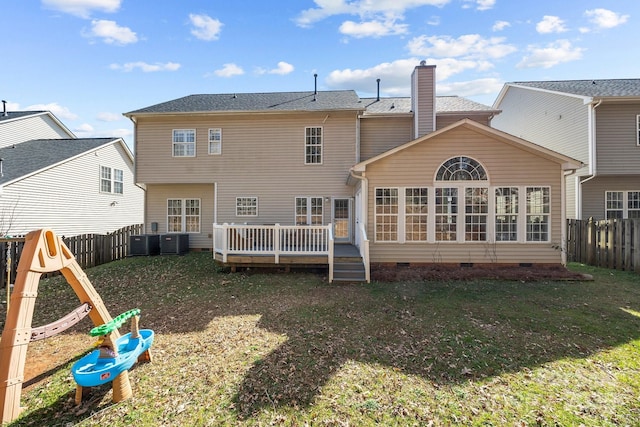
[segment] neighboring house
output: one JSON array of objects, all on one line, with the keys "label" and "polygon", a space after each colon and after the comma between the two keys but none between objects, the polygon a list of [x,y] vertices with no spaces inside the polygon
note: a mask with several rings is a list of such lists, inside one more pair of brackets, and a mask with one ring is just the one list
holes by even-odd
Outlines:
[{"label": "neighboring house", "polygon": [[76,136],[67,128],[49,111],[25,111],[7,112],[5,109],[0,115],[0,148],[34,139],[76,138]]},{"label": "neighboring house", "polygon": [[[129,225],[142,223],[144,191],[134,183],[133,174],[134,156],[121,138],[59,138],[29,139],[30,136],[55,134],[61,129],[66,129],[49,113],[18,112],[8,114],[16,120],[0,120],[0,223],[0,235],[21,235],[40,228],[52,228],[58,235],[70,236],[88,233],[107,233]],[[52,124],[50,131],[46,131],[46,126],[35,126],[31,130],[26,126],[13,126],[23,118],[35,119],[31,124],[38,123],[42,120]],[[7,136],[16,143],[5,144]],[[7,124],[12,132],[7,132]]]},{"label": "neighboring house", "polygon": [[191,248],[213,249],[217,260],[234,265],[281,263],[299,264],[329,261],[331,281],[333,257],[344,249],[332,242],[356,245],[368,270],[369,263],[509,263],[562,264],[562,253],[552,248],[562,241],[564,222],[562,211],[562,175],[581,166],[572,159],[490,128],[491,118],[500,111],[459,97],[435,97],[435,66],[419,65],[413,72],[411,98],[361,98],[353,91],[328,91],[192,95],[124,114],[135,124],[136,182],[145,186],[145,225],[148,233],[188,233]]},{"label": "neighboring house", "polygon": [[579,219],[640,218],[640,79],[612,79],[608,80],[583,80],[516,82],[506,84],[493,105],[503,112],[491,122],[494,127],[580,160],[584,165],[577,173],[566,177],[566,217]]}]

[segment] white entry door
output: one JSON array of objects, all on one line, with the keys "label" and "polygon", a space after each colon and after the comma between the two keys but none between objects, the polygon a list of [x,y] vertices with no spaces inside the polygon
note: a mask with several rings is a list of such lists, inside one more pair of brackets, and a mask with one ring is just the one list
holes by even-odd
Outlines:
[{"label": "white entry door", "polygon": [[352,220],[351,216],[352,206],[352,198],[334,198],[332,205],[332,219],[334,238],[336,243],[352,243]]}]

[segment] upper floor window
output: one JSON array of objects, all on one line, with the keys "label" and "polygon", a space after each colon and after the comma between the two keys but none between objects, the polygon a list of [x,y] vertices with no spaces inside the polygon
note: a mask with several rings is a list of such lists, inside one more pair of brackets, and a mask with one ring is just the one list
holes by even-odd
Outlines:
[{"label": "upper floor window", "polygon": [[640,113],[636,118],[636,123],[637,127],[636,131],[637,141],[637,145],[640,146]]},{"label": "upper floor window", "polygon": [[322,150],[323,146],[322,135],[322,127],[305,127],[305,164],[322,164]]},{"label": "upper floor window", "polygon": [[605,196],[605,219],[611,219],[640,218],[640,191],[606,191]]},{"label": "upper floor window", "polygon": [[258,197],[236,197],[236,216],[258,216]]},{"label": "upper floor window", "polygon": [[173,157],[195,157],[196,151],[195,143],[196,139],[196,133],[195,129],[173,129]]},{"label": "upper floor window", "polygon": [[445,161],[440,167],[437,173],[436,178],[437,181],[467,181],[471,180],[475,181],[482,180],[487,180],[487,175],[483,167],[475,160],[471,158],[463,156],[457,156]]},{"label": "upper floor window", "polygon": [[200,199],[167,199],[167,233],[178,233],[182,232],[191,233],[200,233]]},{"label": "upper floor window", "polygon": [[222,128],[213,128],[209,129],[208,144],[208,153],[213,155],[217,155],[221,154],[222,142]]},{"label": "upper floor window", "polygon": [[123,170],[102,166],[100,168],[100,192],[106,193],[123,194],[124,181],[123,174]]},{"label": "upper floor window", "polygon": [[296,205],[295,218],[296,225],[323,225],[323,201],[322,197],[296,197],[295,202]]}]

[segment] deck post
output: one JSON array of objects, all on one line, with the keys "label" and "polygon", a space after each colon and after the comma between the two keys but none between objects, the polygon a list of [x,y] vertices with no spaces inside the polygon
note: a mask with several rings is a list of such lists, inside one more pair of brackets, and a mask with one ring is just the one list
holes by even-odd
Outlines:
[{"label": "deck post", "polygon": [[227,262],[228,246],[228,236],[229,230],[228,223],[224,223],[222,227],[222,250],[223,262],[225,263]]},{"label": "deck post", "polygon": [[279,264],[279,257],[281,248],[280,245],[280,224],[276,223],[274,227],[274,260],[275,264]]}]

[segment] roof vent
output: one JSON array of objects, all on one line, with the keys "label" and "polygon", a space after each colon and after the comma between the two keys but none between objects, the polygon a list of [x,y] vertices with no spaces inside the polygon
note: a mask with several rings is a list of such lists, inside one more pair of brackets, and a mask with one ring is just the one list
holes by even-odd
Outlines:
[{"label": "roof vent", "polygon": [[426,64],[426,60],[421,60],[420,62],[420,66],[425,66]]},{"label": "roof vent", "polygon": [[593,82],[592,80],[592,85],[595,85],[596,83],[595,79]]},{"label": "roof vent", "polygon": [[3,100],[1,101],[3,105],[3,114],[1,114],[5,117],[9,116],[8,115],[6,107],[7,101]]},{"label": "roof vent", "polygon": [[377,84],[377,101],[380,101],[380,83],[381,79],[379,78],[376,80]]}]

